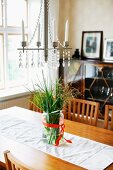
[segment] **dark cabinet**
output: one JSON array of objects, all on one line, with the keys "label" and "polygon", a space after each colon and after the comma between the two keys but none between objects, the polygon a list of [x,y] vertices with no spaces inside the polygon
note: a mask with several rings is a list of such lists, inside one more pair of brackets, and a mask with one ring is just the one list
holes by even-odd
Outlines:
[{"label": "dark cabinet", "polygon": [[74,59],[70,61],[66,60],[65,59],[65,63],[64,65],[62,60],[60,60],[59,76],[59,77],[63,79],[64,84],[69,84],[70,86],[70,87],[74,88],[79,89],[79,90],[81,93],[82,95],[84,92],[84,80],[83,78],[84,74],[84,70],[83,63],[80,62]]},{"label": "dark cabinet", "polygon": [[85,95],[85,99],[93,100],[96,101],[100,102],[100,110],[103,115],[104,111],[105,104],[113,104],[113,67],[112,65],[107,63],[108,64],[103,63],[99,64],[97,63],[95,64],[91,64],[90,66],[87,64],[85,64],[85,70],[86,68],[85,77],[85,92],[84,90]]},{"label": "dark cabinet", "polygon": [[82,96],[84,99],[96,101],[100,103],[100,111],[103,115],[104,113],[104,109],[106,104],[110,104],[113,105],[113,63],[107,62],[87,60],[77,60],[73,59],[73,61],[72,59],[69,67],[67,61],[65,63],[65,67],[63,67],[63,73],[64,83],[66,83],[70,84],[74,87],[79,89],[83,94]]}]

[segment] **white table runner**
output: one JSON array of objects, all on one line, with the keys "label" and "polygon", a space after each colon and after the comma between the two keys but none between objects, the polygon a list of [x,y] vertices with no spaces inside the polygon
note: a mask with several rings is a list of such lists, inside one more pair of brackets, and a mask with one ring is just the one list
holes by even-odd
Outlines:
[{"label": "white table runner", "polygon": [[14,140],[18,142],[23,143],[37,149],[47,153],[56,157],[58,157],[64,160],[80,166],[90,170],[102,170],[112,163],[113,161],[113,147],[97,142],[84,138],[67,133],[65,133],[65,138],[70,139],[72,140],[72,144],[66,143],[66,142],[59,146],[58,147],[45,143],[42,137],[42,124],[36,123],[38,124],[32,123],[30,123],[23,120],[6,115],[2,115],[4,116],[0,116],[0,134],[6,137]]}]

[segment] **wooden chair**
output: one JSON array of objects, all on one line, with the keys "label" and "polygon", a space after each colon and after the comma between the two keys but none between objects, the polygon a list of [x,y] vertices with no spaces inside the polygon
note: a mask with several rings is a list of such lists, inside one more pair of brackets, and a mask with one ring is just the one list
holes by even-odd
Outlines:
[{"label": "wooden chair", "polygon": [[104,128],[107,129],[113,130],[113,105],[105,105],[105,111],[104,124]]},{"label": "wooden chair", "polygon": [[84,123],[96,126],[97,124],[98,115],[99,111],[99,103],[92,101],[85,100],[81,99],[72,98],[64,108],[63,110],[64,116],[64,118],[71,120],[76,121],[83,123]]},{"label": "wooden chair", "polygon": [[29,109],[36,112],[42,113],[44,112],[32,103],[29,104]]},{"label": "wooden chair", "polygon": [[31,170],[31,168],[27,168],[27,166],[23,163],[14,157],[10,152],[11,151],[5,151],[4,154],[6,166],[6,170]]},{"label": "wooden chair", "polygon": [[[29,102],[29,109],[36,112],[42,113],[44,112],[35,105],[31,102]],[[33,96],[32,94],[30,101],[32,101],[33,97]]]}]

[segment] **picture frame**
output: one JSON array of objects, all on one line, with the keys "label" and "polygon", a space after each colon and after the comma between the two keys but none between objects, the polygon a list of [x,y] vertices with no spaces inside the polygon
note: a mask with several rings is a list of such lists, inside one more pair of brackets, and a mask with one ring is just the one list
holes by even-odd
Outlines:
[{"label": "picture frame", "polygon": [[104,42],[104,47],[103,60],[113,61],[113,38],[106,38]]},{"label": "picture frame", "polygon": [[103,35],[103,31],[83,31],[82,34],[82,38],[81,53],[81,57],[82,59],[86,59],[101,60],[102,58],[102,43]]}]

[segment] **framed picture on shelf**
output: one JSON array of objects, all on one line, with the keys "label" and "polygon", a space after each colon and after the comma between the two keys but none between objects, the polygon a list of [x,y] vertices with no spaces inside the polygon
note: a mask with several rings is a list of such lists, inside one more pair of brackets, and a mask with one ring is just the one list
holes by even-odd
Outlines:
[{"label": "framed picture on shelf", "polygon": [[100,60],[102,55],[102,45],[103,31],[83,31],[82,34],[82,38],[81,53],[81,58],[83,59],[87,59]]},{"label": "framed picture on shelf", "polygon": [[104,44],[104,48],[103,59],[106,60],[112,61],[113,59],[113,39],[105,39]]}]

